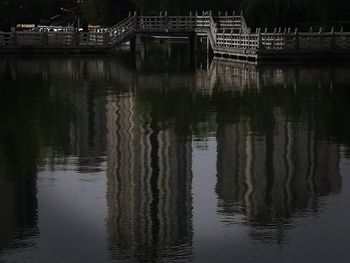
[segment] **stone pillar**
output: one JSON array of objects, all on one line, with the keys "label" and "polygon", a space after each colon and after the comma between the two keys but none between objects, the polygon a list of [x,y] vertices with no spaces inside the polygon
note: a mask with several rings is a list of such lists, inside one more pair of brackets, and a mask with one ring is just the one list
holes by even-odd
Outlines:
[{"label": "stone pillar", "polygon": [[136,33],[135,37],[133,37],[130,41],[130,46],[131,52],[138,53],[140,53],[143,47],[143,43],[141,35],[137,35]]},{"label": "stone pillar", "polygon": [[206,39],[206,49],[207,57],[209,57],[210,53],[210,44],[209,35]]},{"label": "stone pillar", "polygon": [[195,66],[197,50],[197,37],[195,33],[193,33],[189,38],[189,51],[190,65],[194,67]]}]

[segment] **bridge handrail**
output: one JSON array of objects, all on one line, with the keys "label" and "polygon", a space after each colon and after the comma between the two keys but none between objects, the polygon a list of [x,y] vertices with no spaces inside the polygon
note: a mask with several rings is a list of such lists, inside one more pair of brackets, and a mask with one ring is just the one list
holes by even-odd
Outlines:
[{"label": "bridge handrail", "polygon": [[218,30],[223,31],[231,31],[232,29],[238,31],[241,29],[243,24],[244,29],[243,31],[247,33],[247,27],[244,20],[242,20],[242,16],[240,15],[233,15],[231,16],[214,16],[214,20],[217,21],[218,21],[219,25],[218,26]]},{"label": "bridge handrail", "polygon": [[134,20],[134,17],[130,17],[130,16],[126,18],[121,21],[115,25],[109,28],[109,31],[112,31],[123,26],[124,25],[129,23],[129,22]]},{"label": "bridge handrail", "polygon": [[135,18],[133,17],[128,17],[128,18],[120,22],[120,23],[113,27],[109,29],[110,44],[112,44],[116,43],[121,39],[132,32],[133,32],[136,26]]},{"label": "bridge handrail", "polygon": [[109,43],[109,33],[105,32],[74,32],[70,31],[62,32],[35,32],[29,31],[27,32],[13,32],[9,33],[5,32],[0,32],[0,46],[10,47],[17,46],[40,46],[47,47],[54,46],[58,47],[73,46],[107,46]]},{"label": "bridge handrail", "polygon": [[241,28],[243,33],[248,34],[250,30],[247,25],[244,17],[242,13],[240,16],[241,22]]},{"label": "bridge handrail", "polygon": [[199,29],[204,29],[206,30],[210,28],[210,16],[196,16],[196,28]]},{"label": "bridge handrail", "polygon": [[257,50],[259,47],[259,38],[258,34],[254,34],[234,33],[233,32],[229,33],[228,33],[221,32],[217,33],[217,46],[220,47],[239,49],[250,50]]},{"label": "bridge handrail", "polygon": [[212,16],[209,17],[210,22],[209,35],[208,33],[213,50],[217,44],[217,27],[214,21]]},{"label": "bridge handrail", "polygon": [[55,46],[64,48],[66,46],[114,46],[126,41],[136,33],[155,33],[159,32],[166,33],[192,33],[196,32],[209,37],[208,38],[213,49],[217,48],[237,48],[247,50],[261,50],[259,49],[271,50],[326,49],[350,49],[350,32],[336,32],[333,30],[330,32],[324,32],[321,28],[319,32],[291,32],[290,29],[275,29],[274,32],[263,32],[259,29],[255,33],[251,33],[245,22],[243,15],[219,16],[212,16],[212,12],[205,12],[198,16],[196,11],[195,15],[183,16],[168,16],[167,14],[156,16],[138,16],[137,14],[128,17],[109,29],[102,29],[97,32],[92,31],[88,32],[79,32],[64,28],[60,31],[49,31],[45,32],[37,31],[11,32],[0,32],[0,47],[33,46]]},{"label": "bridge handrail", "polygon": [[193,30],[196,26],[196,20],[194,16],[139,16],[141,17],[137,17],[137,29],[140,30],[150,29],[153,30],[159,30],[164,31],[177,29],[178,30]]},{"label": "bridge handrail", "polygon": [[229,48],[255,51],[260,49],[269,50],[296,50],[300,49],[307,50],[319,50],[323,49],[327,50],[334,49],[350,49],[350,33],[338,32],[330,31],[332,32],[304,32],[300,33],[296,32],[292,32],[285,30],[284,32],[262,33],[261,34],[258,29],[256,33],[245,33],[241,31],[238,33],[221,31],[216,33],[217,39],[217,43],[216,41],[217,48]]},{"label": "bridge handrail", "polygon": [[14,44],[13,41],[14,40],[13,37],[13,33],[11,32],[4,32],[0,31],[0,46],[12,46]]}]

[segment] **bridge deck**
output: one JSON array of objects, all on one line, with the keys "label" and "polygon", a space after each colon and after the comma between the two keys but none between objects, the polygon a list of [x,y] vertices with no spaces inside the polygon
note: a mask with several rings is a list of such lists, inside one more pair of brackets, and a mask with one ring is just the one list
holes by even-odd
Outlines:
[{"label": "bridge deck", "polygon": [[329,32],[323,32],[322,28],[317,32],[298,32],[298,30],[282,29],[275,29],[272,33],[258,28],[254,33],[250,31],[242,15],[221,15],[213,16],[211,12],[201,14],[195,13],[188,16],[169,16],[165,13],[158,16],[138,16],[136,13],[112,27],[93,32],[78,32],[68,28],[61,28],[57,31],[48,31],[42,26],[39,31],[16,32],[6,33],[0,31],[0,54],[30,52],[39,53],[87,53],[108,52],[139,35],[164,36],[197,36],[206,37],[215,56],[221,57],[256,61],[274,59],[309,59],[350,57],[350,32],[337,32],[333,29]]}]

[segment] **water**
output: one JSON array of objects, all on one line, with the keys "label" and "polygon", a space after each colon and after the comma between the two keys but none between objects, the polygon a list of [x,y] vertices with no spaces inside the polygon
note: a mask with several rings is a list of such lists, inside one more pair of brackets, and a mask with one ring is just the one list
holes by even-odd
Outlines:
[{"label": "water", "polygon": [[259,67],[214,61],[209,65],[204,61],[193,64],[183,49],[164,49],[157,55],[146,53],[131,62],[127,54],[119,58],[97,57],[21,57],[0,57],[0,262],[288,262],[348,262],[350,237],[350,201],[349,158],[350,127],[348,120],[350,89],[350,67],[342,65],[279,66]]}]

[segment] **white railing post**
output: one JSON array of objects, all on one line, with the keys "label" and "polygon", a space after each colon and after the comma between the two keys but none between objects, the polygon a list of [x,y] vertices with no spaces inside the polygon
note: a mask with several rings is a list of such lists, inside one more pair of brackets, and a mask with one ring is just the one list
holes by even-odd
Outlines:
[{"label": "white railing post", "polygon": [[295,49],[298,50],[299,48],[299,37],[298,28],[295,28],[295,34],[294,32],[295,36]]},{"label": "white railing post", "polygon": [[331,30],[331,44],[330,42],[331,46],[331,49],[335,49],[336,47],[336,40],[334,31],[334,27],[332,27]]},{"label": "white railing post", "polygon": [[134,24],[135,28],[138,28],[138,22],[137,11],[134,11]]},{"label": "white railing post", "polygon": [[240,29],[239,34],[239,48],[241,48],[242,44],[242,29]]},{"label": "white railing post", "polygon": [[197,28],[197,22],[198,12],[196,9],[195,13],[194,24],[194,28]]},{"label": "white railing post", "polygon": [[249,27],[248,34],[248,51],[250,48],[250,43],[251,35],[251,31]]},{"label": "white railing post", "polygon": [[260,50],[262,46],[262,41],[261,30],[262,29],[258,28],[258,36],[257,45],[257,49]]}]

